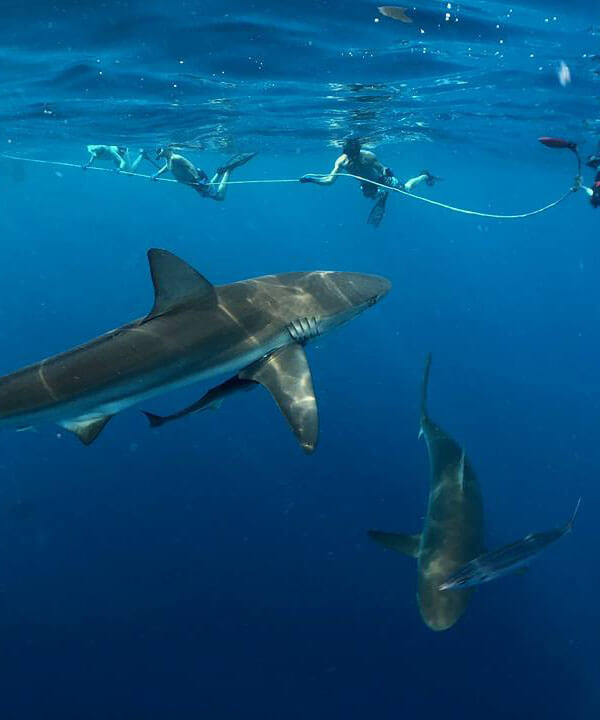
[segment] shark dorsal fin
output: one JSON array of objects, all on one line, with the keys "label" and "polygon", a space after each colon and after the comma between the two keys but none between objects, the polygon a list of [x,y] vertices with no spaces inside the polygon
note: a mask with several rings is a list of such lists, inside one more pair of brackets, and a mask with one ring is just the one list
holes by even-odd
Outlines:
[{"label": "shark dorsal fin", "polygon": [[207,301],[211,303],[216,301],[216,293],[213,285],[192,267],[172,253],[161,249],[152,249],[147,252],[155,294],[155,301],[147,320],[165,313],[182,304]]}]

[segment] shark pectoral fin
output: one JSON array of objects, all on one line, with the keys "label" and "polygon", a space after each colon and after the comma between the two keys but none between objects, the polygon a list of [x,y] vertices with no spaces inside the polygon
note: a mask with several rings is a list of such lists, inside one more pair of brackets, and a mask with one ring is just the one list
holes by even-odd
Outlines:
[{"label": "shark pectoral fin", "polygon": [[318,439],[318,412],[309,365],[303,347],[298,344],[292,344],[278,350],[240,372],[238,376],[240,379],[251,380],[261,384],[269,391],[291,427],[303,449],[309,454],[314,450]]},{"label": "shark pectoral fin", "polygon": [[205,302],[209,305],[216,304],[216,293],[213,285],[192,267],[175,255],[165,250],[152,249],[147,252],[155,294],[155,300],[154,305],[146,320],[163,314],[182,304],[194,302]]},{"label": "shark pectoral fin", "polygon": [[383,532],[370,530],[368,532],[369,537],[386,548],[414,558],[418,557],[421,539],[421,534],[408,535],[410,534]]},{"label": "shark pectoral fin", "polygon": [[91,420],[66,420],[59,423],[62,427],[76,435],[84,445],[90,445],[96,439],[110,419],[114,416],[109,415]]}]

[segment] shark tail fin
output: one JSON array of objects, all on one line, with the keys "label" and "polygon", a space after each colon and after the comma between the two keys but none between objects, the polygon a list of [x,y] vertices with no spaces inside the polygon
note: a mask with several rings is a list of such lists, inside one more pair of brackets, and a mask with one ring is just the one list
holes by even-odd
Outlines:
[{"label": "shark tail fin", "polygon": [[421,394],[421,402],[420,409],[421,421],[427,418],[427,403],[428,389],[432,357],[431,353],[428,353],[426,357],[423,375]]},{"label": "shark tail fin", "polygon": [[144,411],[142,411],[148,420],[151,428],[160,427],[167,420],[161,416]]},{"label": "shark tail fin", "polygon": [[575,509],[569,521],[566,526],[565,531],[566,532],[570,532],[572,529],[580,507],[581,501],[581,497],[580,497],[577,502]]}]

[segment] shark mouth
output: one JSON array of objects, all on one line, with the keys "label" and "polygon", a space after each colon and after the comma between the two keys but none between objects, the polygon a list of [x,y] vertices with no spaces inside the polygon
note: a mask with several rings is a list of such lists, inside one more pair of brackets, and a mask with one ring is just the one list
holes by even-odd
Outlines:
[{"label": "shark mouth", "polygon": [[292,321],[287,328],[292,339],[296,342],[303,343],[320,335],[321,331],[318,318],[312,317],[299,318]]}]

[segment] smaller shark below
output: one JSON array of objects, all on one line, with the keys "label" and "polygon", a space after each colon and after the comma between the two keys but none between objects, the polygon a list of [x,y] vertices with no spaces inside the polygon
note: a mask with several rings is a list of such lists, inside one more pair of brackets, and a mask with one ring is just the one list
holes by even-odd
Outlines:
[{"label": "smaller shark below", "polygon": [[492,551],[483,554],[470,561],[457,570],[440,585],[440,591],[455,590],[480,584],[527,569],[530,562],[549,546],[571,531],[581,503],[580,498],[570,519],[565,525],[544,532],[532,533],[519,540]]},{"label": "smaller shark below", "polygon": [[411,535],[369,530],[369,536],[384,547],[417,559],[418,584],[417,595],[420,613],[427,626],[436,631],[446,630],[453,626],[464,612],[470,599],[471,591],[466,589],[449,592],[440,591],[440,586],[454,571],[483,552],[483,503],[476,476],[464,451],[450,436],[429,418],[427,410],[427,393],[432,355],[427,356],[424,374],[421,399],[420,435],[424,436],[430,461],[430,490],[423,532]]},{"label": "smaller shark below", "polygon": [[148,256],[154,289],[154,304],[149,314],[68,351],[0,377],[0,427],[11,426],[22,429],[51,421],[74,433],[86,445],[92,443],[115,414],[165,392],[232,371],[236,376],[208,393],[209,403],[253,384],[261,384],[268,389],[291,426],[302,447],[308,452],[315,450],[318,434],[318,413],[309,365],[304,349],[305,343],[353,319],[387,294],[391,286],[387,278],[359,273],[326,271],[295,272],[259,277],[216,287],[179,257],[165,250],[151,249]]}]

